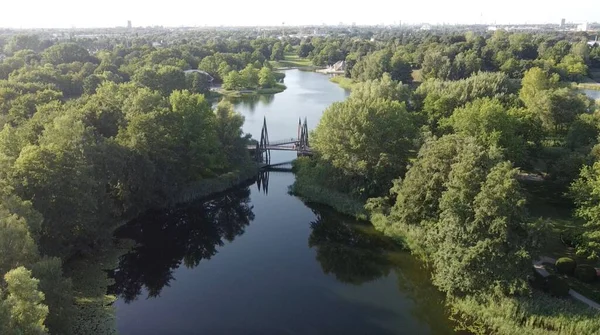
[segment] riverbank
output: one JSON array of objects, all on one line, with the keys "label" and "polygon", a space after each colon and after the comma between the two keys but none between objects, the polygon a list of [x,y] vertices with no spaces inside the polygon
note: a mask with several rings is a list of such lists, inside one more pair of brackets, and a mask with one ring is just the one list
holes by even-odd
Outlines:
[{"label": "riverbank", "polygon": [[278,83],[275,87],[269,88],[261,88],[254,90],[229,90],[219,89],[215,91],[213,96],[217,98],[226,97],[233,98],[237,98],[247,96],[264,95],[275,94],[280,93],[286,90],[288,88],[283,84]]},{"label": "riverbank", "polygon": [[591,90],[600,91],[600,83],[575,83],[574,86],[578,89]]},{"label": "riverbank", "polygon": [[229,190],[239,186],[249,181],[254,179],[259,171],[259,165],[252,163],[243,167],[238,170],[226,173],[214,178],[202,180],[191,184],[185,188],[175,197],[172,202],[165,207],[191,202],[200,199],[209,197]]},{"label": "riverbank", "polygon": [[[600,314],[578,301],[554,297],[543,291],[544,287],[533,283],[530,292],[527,296],[486,295],[448,296],[446,300],[447,307],[458,326],[457,330],[463,330],[476,334],[564,334],[592,334],[600,328]],[[357,217],[368,218],[370,214],[362,207],[363,203],[351,197],[347,194],[328,188],[323,181],[326,169],[307,162],[295,163],[296,180],[291,188],[291,192],[310,202],[320,203],[331,207],[340,212]]]},{"label": "riverbank", "polygon": [[307,202],[325,205],[330,207],[343,214],[351,216],[361,220],[368,220],[368,213],[364,207],[364,202],[347,194],[328,187],[318,179],[318,173],[314,170],[318,169],[309,158],[300,158],[293,162],[293,171],[296,177],[294,183],[289,188],[289,193],[299,197]]},{"label": "riverbank", "polygon": [[341,87],[347,90],[351,90],[353,85],[356,84],[354,80],[350,78],[346,78],[345,76],[339,75],[340,76],[335,76],[331,78],[330,79],[331,82],[335,83]]},{"label": "riverbank", "polygon": [[[92,255],[87,255],[74,258],[65,263],[65,272],[72,281],[75,300],[72,313],[74,316],[73,329],[75,333],[81,334],[93,332],[100,334],[116,334],[116,326],[115,309],[113,305],[117,298],[114,294],[108,294],[109,289],[113,282],[107,275],[106,269],[115,269],[119,263],[119,258],[135,246],[132,242],[123,240],[115,240],[113,244]],[[234,171],[226,173],[214,178],[202,180],[191,184],[185,188],[169,202],[164,203],[160,208],[168,208],[177,205],[215,196],[245,184],[252,183],[259,170],[258,164],[251,163]],[[116,225],[115,230],[123,226],[134,218],[124,218]]]}]

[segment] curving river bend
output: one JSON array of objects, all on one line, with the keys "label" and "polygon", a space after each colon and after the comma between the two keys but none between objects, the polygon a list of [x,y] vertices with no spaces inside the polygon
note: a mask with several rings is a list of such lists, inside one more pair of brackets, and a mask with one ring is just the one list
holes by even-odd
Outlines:
[{"label": "curving river bend", "polygon": [[[259,184],[245,185],[212,199],[164,210],[150,211],[118,230],[117,237],[134,240],[137,246],[121,257],[118,268],[111,272],[115,282],[110,291],[120,297],[116,304],[117,330],[123,335],[182,334],[447,334],[454,333],[444,307],[442,296],[429,282],[428,274],[417,261],[367,225],[341,215],[326,207],[305,204],[299,199],[288,194],[288,186],[294,182],[293,174],[286,172],[272,172]],[[271,141],[295,136],[299,117],[306,117],[310,128],[315,126],[324,109],[333,102],[344,100],[348,94],[321,74],[290,69],[285,80],[287,90],[274,96],[250,98],[235,102],[236,109],[247,118],[243,129],[258,138],[265,115]],[[291,160],[296,154],[289,152],[273,152],[272,163]]]}]

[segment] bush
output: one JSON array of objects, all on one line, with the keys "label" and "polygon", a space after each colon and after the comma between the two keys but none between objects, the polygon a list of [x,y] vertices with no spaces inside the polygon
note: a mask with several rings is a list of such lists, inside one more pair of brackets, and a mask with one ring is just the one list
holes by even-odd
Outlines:
[{"label": "bush", "polygon": [[583,282],[589,283],[594,281],[595,280],[597,276],[596,269],[593,267],[589,265],[581,264],[583,265],[578,265],[575,269],[574,273],[576,278]]},{"label": "bush", "polygon": [[546,291],[552,295],[556,297],[567,297],[570,289],[568,285],[565,281],[558,277],[554,275],[549,275],[551,276],[546,277]]},{"label": "bush", "polygon": [[573,259],[566,257],[562,257],[557,260],[555,265],[558,273],[570,275],[573,275],[576,267],[576,263]]}]

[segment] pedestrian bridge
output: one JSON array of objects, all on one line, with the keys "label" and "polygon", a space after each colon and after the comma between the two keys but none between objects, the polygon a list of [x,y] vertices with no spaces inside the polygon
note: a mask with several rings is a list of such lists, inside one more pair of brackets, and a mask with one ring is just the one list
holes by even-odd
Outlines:
[{"label": "pedestrian bridge", "polygon": [[269,140],[266,120],[266,116],[264,119],[260,140],[254,145],[249,145],[248,149],[254,152],[254,157],[256,161],[266,167],[271,166],[270,161],[270,150],[281,151],[296,151],[300,157],[301,156],[312,155],[312,150],[309,145],[307,121],[306,117],[303,123],[300,118],[299,120],[297,132],[297,137],[272,141]]}]

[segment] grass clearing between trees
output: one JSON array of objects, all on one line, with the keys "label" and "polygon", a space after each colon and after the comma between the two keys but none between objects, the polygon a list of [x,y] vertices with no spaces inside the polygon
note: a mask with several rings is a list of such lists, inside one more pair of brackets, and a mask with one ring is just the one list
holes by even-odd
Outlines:
[{"label": "grass clearing between trees", "polygon": [[270,61],[270,63],[275,69],[282,68],[320,68],[313,65],[310,59],[306,58],[302,58],[295,54],[291,53],[286,53],[283,60],[275,61]]}]

